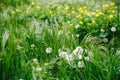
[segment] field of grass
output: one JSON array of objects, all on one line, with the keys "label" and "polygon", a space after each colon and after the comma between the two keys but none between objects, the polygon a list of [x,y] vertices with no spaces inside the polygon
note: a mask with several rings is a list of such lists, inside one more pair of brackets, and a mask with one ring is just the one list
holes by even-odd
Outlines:
[{"label": "field of grass", "polygon": [[119,1],[115,2],[108,0],[1,0],[0,3],[0,80],[120,80],[120,19],[119,15],[120,8]]}]

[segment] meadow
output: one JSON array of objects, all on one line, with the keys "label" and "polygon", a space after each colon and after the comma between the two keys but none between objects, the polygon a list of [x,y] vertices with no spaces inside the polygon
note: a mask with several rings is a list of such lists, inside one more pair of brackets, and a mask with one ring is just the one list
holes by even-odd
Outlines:
[{"label": "meadow", "polygon": [[74,0],[17,0],[1,0],[0,3],[0,80],[120,80],[120,16],[120,1],[114,0]]}]

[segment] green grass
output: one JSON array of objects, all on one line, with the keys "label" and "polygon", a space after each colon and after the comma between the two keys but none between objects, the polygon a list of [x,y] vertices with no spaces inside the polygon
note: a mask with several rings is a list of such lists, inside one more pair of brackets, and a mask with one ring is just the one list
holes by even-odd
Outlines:
[{"label": "green grass", "polygon": [[[120,34],[120,29],[118,13],[119,8],[118,4],[115,4],[108,0],[100,0],[102,1],[94,0],[87,0],[89,1],[81,0],[61,0],[57,1],[53,0],[24,0],[21,1],[17,0],[5,0],[0,2],[0,80],[119,80],[120,78]],[[117,30],[113,30],[114,27]]]}]

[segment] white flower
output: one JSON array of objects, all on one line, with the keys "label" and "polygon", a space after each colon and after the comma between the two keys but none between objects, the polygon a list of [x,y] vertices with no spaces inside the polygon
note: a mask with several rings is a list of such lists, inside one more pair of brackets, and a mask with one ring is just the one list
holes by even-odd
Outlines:
[{"label": "white flower", "polygon": [[75,27],[75,29],[78,29],[80,26],[78,23]]},{"label": "white flower", "polygon": [[83,53],[83,48],[80,46],[79,46],[75,49],[81,53]]},{"label": "white flower", "polygon": [[47,47],[49,48],[46,48],[46,53],[48,53],[48,54],[52,52],[52,48],[51,47]]},{"label": "white flower", "polygon": [[67,52],[61,51],[60,53],[59,51],[59,56],[61,57],[65,57],[69,54]]},{"label": "white flower", "polygon": [[78,50],[74,49],[76,50],[73,50],[73,54],[76,55],[78,54]]},{"label": "white flower", "polygon": [[35,57],[33,60],[34,63],[38,64],[38,61]]},{"label": "white flower", "polygon": [[77,34],[74,36],[78,38],[78,37],[81,35]]},{"label": "white flower", "polygon": [[86,59],[84,60],[89,61],[89,57],[88,56],[84,58]]},{"label": "white flower", "polygon": [[84,66],[84,62],[83,61],[79,61],[78,64],[78,65],[79,68],[83,68]]},{"label": "white flower", "polygon": [[35,47],[35,44],[33,44],[32,43],[31,48]]},{"label": "white flower", "polygon": [[78,59],[82,59],[82,55],[80,54],[78,54]]},{"label": "white flower", "polygon": [[21,80],[25,80],[23,79],[18,79]]},{"label": "white flower", "polygon": [[104,37],[103,42],[107,43],[109,41],[107,40],[109,39],[105,38]]},{"label": "white flower", "polygon": [[105,32],[105,30],[103,29],[99,30],[102,32]]},{"label": "white flower", "polygon": [[38,72],[43,70],[41,69],[43,68],[39,67],[35,69],[37,70],[35,71],[39,71]]},{"label": "white flower", "polygon": [[67,55],[66,58],[67,61],[70,62],[73,60],[73,56],[71,55]]},{"label": "white flower", "polygon": [[116,30],[116,27],[112,27],[111,30],[113,32],[117,31]]}]

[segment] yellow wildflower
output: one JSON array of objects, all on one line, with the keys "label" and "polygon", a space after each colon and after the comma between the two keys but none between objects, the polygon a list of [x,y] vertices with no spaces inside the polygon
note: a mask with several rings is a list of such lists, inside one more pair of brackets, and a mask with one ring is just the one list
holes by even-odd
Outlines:
[{"label": "yellow wildflower", "polygon": [[82,10],[81,6],[79,9],[78,7],[78,11],[81,12]]},{"label": "yellow wildflower", "polygon": [[57,9],[60,10],[62,8],[58,6]]},{"label": "yellow wildflower", "polygon": [[112,17],[113,19],[113,15],[112,15],[107,16],[111,19]]},{"label": "yellow wildflower", "polygon": [[87,23],[87,26],[91,26],[91,23]]},{"label": "yellow wildflower", "polygon": [[40,6],[38,4],[37,9],[38,10],[40,10]]},{"label": "yellow wildflower", "polygon": [[101,7],[105,8],[109,7],[109,4],[105,4]]},{"label": "yellow wildflower", "polygon": [[116,4],[114,2],[110,4],[110,6],[114,6]]},{"label": "yellow wildflower", "polygon": [[53,14],[54,13],[50,11],[49,13],[52,17]]},{"label": "yellow wildflower", "polygon": [[96,23],[96,21],[94,20],[92,20],[92,23]]},{"label": "yellow wildflower", "polygon": [[66,6],[65,9],[65,11],[68,11],[69,10],[69,6]]},{"label": "yellow wildflower", "polygon": [[78,23],[82,25],[84,23],[81,21]]},{"label": "yellow wildflower", "polygon": [[76,11],[72,10],[72,14],[75,14],[75,12]]},{"label": "yellow wildflower", "polygon": [[63,25],[62,27],[63,31],[65,28]]},{"label": "yellow wildflower", "polygon": [[73,25],[72,23],[69,24],[71,28]]},{"label": "yellow wildflower", "polygon": [[18,9],[16,9],[16,12],[20,12],[20,10]]},{"label": "yellow wildflower", "polygon": [[15,14],[15,11],[11,11],[12,14]]},{"label": "yellow wildflower", "polygon": [[83,6],[83,9],[86,10],[87,8],[87,6]]},{"label": "yellow wildflower", "polygon": [[35,4],[35,2],[33,2],[32,1],[31,6],[34,6]]},{"label": "yellow wildflower", "polygon": [[68,17],[69,16],[72,14],[68,13]]}]

